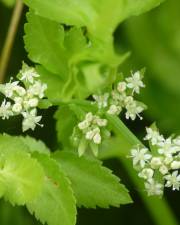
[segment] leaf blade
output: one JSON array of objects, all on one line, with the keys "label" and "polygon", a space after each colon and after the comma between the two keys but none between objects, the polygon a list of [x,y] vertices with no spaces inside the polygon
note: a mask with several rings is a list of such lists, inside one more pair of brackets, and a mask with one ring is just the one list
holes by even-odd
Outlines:
[{"label": "leaf blade", "polygon": [[76,220],[76,212],[75,201],[69,182],[62,172],[61,172],[60,168],[54,159],[50,159],[47,155],[37,154],[34,155],[43,167],[46,174],[46,178],[44,188],[41,194],[33,201],[27,205],[28,210],[33,214],[34,213],[37,219],[38,219],[43,223],[47,222],[50,225],[74,225]]},{"label": "leaf blade", "polygon": [[118,206],[121,204],[126,204],[131,202],[131,198],[128,194],[128,192],[123,185],[119,184],[119,180],[116,176],[112,175],[112,172],[108,169],[102,166],[100,162],[96,160],[82,156],[83,157],[78,157],[76,153],[63,151],[58,151],[53,156],[59,163],[64,171],[71,181],[73,190],[75,194],[77,201],[78,206],[83,206],[87,207],[96,208],[96,205],[107,209],[110,205],[114,206]]}]

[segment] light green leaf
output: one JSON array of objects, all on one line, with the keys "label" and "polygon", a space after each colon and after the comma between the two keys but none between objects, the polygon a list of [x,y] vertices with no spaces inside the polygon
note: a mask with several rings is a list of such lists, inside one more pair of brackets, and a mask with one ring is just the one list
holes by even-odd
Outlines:
[{"label": "light green leaf", "polygon": [[[25,26],[25,33],[27,33],[24,38],[26,50],[29,52],[29,58],[35,62],[38,63],[43,64],[47,69],[53,73],[57,74],[61,77],[66,74],[68,73],[67,56],[66,51],[63,46],[64,36],[64,31],[63,27],[59,25],[59,24],[47,19],[37,16],[35,16],[32,12],[27,14],[27,18],[28,22]],[[47,30],[47,26],[48,28],[48,33]]]},{"label": "light green leaf", "polygon": [[[1,155],[4,151],[12,152],[12,153],[16,151],[17,149],[25,152],[28,152],[28,148],[25,144],[25,143],[22,142],[19,137],[15,136],[11,136],[7,134],[0,134],[0,151]],[[8,147],[7,149],[7,145],[8,143]]]},{"label": "light green leaf", "polygon": [[37,154],[33,156],[35,156],[39,162],[43,167],[46,175],[46,179],[44,181],[44,186],[42,191],[40,195],[33,201],[27,205],[28,210],[33,214],[34,213],[36,218],[40,220],[42,223],[46,223],[49,225],[75,225],[76,219],[76,211],[75,200],[69,182],[65,176],[62,172],[59,166],[55,160],[51,159],[47,156],[42,154]]},{"label": "light green leaf", "polygon": [[[27,15],[28,22],[25,26],[25,32],[26,34],[24,38],[25,42],[25,47],[29,54],[29,58],[36,63],[42,64],[36,68],[41,77],[42,81],[48,84],[47,96],[52,100],[60,97],[63,101],[71,99],[72,97],[85,98],[94,92],[98,89],[103,89],[107,84],[111,84],[115,78],[118,65],[128,56],[126,55],[118,55],[115,53],[112,38],[108,43],[103,41],[99,41],[95,39],[89,41],[84,32],[84,30],[76,27],[65,31],[63,27],[58,23],[41,17],[36,15],[32,11]],[[47,33],[47,27],[49,28]]]},{"label": "light green leaf", "polygon": [[99,0],[101,1],[93,0],[80,0],[76,1],[72,0],[44,0],[43,2],[40,0],[23,0],[30,8],[34,9],[37,14],[50,19],[67,25],[86,26],[89,32],[95,36],[101,36],[101,39],[105,37],[102,35],[112,34],[117,25],[124,19],[132,15],[137,15],[142,13],[160,4],[163,0],[128,0],[127,1],[121,0]]},{"label": "light green leaf", "polygon": [[[24,137],[20,136],[11,136],[7,134],[1,134],[0,137],[0,146],[1,152],[7,151],[6,150],[6,149],[10,152],[12,152],[12,153],[18,149],[19,150],[30,153],[37,152],[45,154],[50,154],[50,152],[49,150],[42,141],[34,139],[34,138],[28,136]],[[8,150],[7,147],[7,143],[9,143],[8,148]]]},{"label": "light green leaf", "polygon": [[101,207],[106,208],[110,206],[118,206],[121,204],[126,204],[131,203],[131,199],[126,188],[121,184],[119,182],[119,178],[112,174],[112,171],[102,166],[100,161],[90,158],[84,156],[80,157],[76,154],[72,152],[58,151],[53,155],[71,181],[72,187],[76,197],[78,206],[82,206],[94,208],[97,206]]},{"label": "light green leaf", "polygon": [[38,73],[39,75],[40,73],[40,78],[42,82],[47,84],[48,86],[48,87],[46,91],[46,97],[47,95],[49,100],[50,99],[52,103],[55,103],[57,100],[62,99],[63,99],[62,93],[63,85],[64,84],[60,76],[56,74],[54,74],[45,69],[43,66],[37,66],[36,69]]},{"label": "light green leaf", "polygon": [[28,149],[28,150],[30,153],[37,152],[44,154],[50,155],[50,151],[47,147],[42,141],[38,140],[35,139],[29,136],[27,136],[25,137],[17,137],[17,139],[19,138],[20,141],[24,144],[25,144]]},{"label": "light green leaf", "polygon": [[0,154],[0,195],[13,204],[23,205],[28,202],[34,199],[38,195],[41,190],[43,182],[44,176],[43,170],[39,164],[36,160],[31,158],[29,154],[18,149],[18,146],[12,151],[8,148],[11,143],[6,142],[6,148],[5,152],[0,146],[1,153]]}]

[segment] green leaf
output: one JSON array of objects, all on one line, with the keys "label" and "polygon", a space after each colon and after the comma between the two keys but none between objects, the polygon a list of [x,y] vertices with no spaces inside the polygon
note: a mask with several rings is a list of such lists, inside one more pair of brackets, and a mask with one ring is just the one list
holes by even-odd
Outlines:
[{"label": "green leaf", "polygon": [[[29,58],[35,62],[38,63],[42,64],[51,72],[57,74],[61,77],[66,74],[68,73],[68,69],[66,52],[64,48],[63,47],[64,35],[64,31],[63,27],[59,25],[59,24],[47,19],[37,16],[36,16],[31,12],[27,14],[27,18],[28,22],[25,26],[25,33],[29,33],[24,38],[26,50],[29,52]],[[47,30],[47,26],[48,28],[48,33]]]},{"label": "green leaf", "polygon": [[67,25],[86,26],[91,34],[97,36],[101,36],[101,38],[110,33],[112,34],[114,30],[120,22],[124,19],[132,15],[137,15],[142,13],[156,6],[164,0],[130,0],[126,1],[122,0],[101,0],[97,2],[97,0],[80,0],[76,1],[72,0],[44,0],[43,2],[40,0],[24,0],[25,3],[31,8],[35,10],[36,14]]},{"label": "green leaf", "polygon": [[62,99],[63,99],[62,93],[63,85],[64,84],[60,76],[56,74],[54,74],[45,69],[43,66],[37,66],[36,69],[38,73],[39,75],[40,73],[40,78],[42,82],[47,84],[48,86],[47,90],[46,91],[46,96],[50,99],[52,103],[56,103],[57,100]]},{"label": "green leaf", "polygon": [[0,194],[2,198],[2,196],[12,204],[24,205],[26,203],[34,199],[38,195],[41,190],[44,178],[44,174],[42,169],[37,160],[31,158],[29,154],[25,152],[18,149],[18,145],[12,152],[9,147],[11,144],[11,142],[6,142],[6,149],[4,150],[0,148],[1,151],[0,156]]},{"label": "green leaf", "polygon": [[[94,92],[98,89],[102,89],[108,85],[106,84],[111,84],[115,78],[118,65],[128,56],[126,55],[118,55],[115,53],[112,38],[109,43],[96,40],[97,39],[88,40],[83,29],[77,28],[73,28],[66,30],[56,22],[46,19],[36,15],[31,11],[27,16],[28,22],[25,26],[25,32],[26,34],[24,38],[25,42],[25,47],[29,54],[29,58],[36,63],[41,64],[41,66],[36,68],[41,77],[42,81],[48,84],[47,96],[52,100],[59,98],[65,101],[74,97],[85,98]],[[49,27],[48,33],[47,31],[47,27]]]},{"label": "green leaf", "polygon": [[37,152],[44,154],[50,155],[50,151],[47,147],[42,141],[34,139],[34,138],[27,136],[26,137],[17,137],[17,139],[19,138],[20,141],[24,144],[25,144],[28,149],[27,149],[30,153]]},{"label": "green leaf", "polygon": [[44,186],[42,191],[38,197],[30,203],[27,204],[27,208],[32,214],[34,213],[36,218],[40,220],[42,223],[46,223],[49,225],[74,225],[76,221],[76,210],[75,199],[71,190],[70,183],[62,172],[59,165],[57,164],[55,160],[51,159],[47,156],[42,154],[37,154],[33,156],[36,157],[39,162],[43,167],[46,175],[46,179],[44,181]]},{"label": "green leaf", "polygon": [[[70,144],[70,138],[72,134],[73,130],[73,129],[77,123],[77,119],[75,115],[71,109],[67,106],[61,106],[63,107],[59,107],[55,114],[55,119],[57,120],[56,124],[57,136],[59,142],[63,144],[64,147],[68,147]],[[64,119],[65,118],[67,119]]]},{"label": "green leaf", "polygon": [[126,188],[121,184],[119,182],[119,178],[112,174],[112,171],[102,166],[100,161],[90,158],[84,156],[80,157],[76,154],[72,152],[58,151],[53,155],[71,181],[72,187],[76,197],[78,206],[82,206],[94,208],[97,206],[101,207],[106,208],[110,206],[118,206],[121,204],[126,204],[131,202],[131,199]]},{"label": "green leaf", "polygon": [[42,99],[39,101],[38,108],[43,109],[47,109],[52,106],[52,103],[47,99]]},{"label": "green leaf", "polygon": [[8,142],[9,143],[8,147],[8,151],[13,153],[15,151],[18,149],[19,150],[30,153],[37,152],[45,154],[50,154],[50,152],[49,150],[42,141],[34,139],[34,138],[28,136],[24,137],[20,136],[11,136],[7,134],[1,134],[0,137],[0,148],[2,152],[6,151],[7,147],[6,147]]}]

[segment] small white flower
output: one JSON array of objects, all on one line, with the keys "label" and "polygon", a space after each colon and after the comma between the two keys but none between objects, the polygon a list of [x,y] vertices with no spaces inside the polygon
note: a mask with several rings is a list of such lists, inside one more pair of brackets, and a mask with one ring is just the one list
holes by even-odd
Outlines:
[{"label": "small white flower", "polygon": [[127,87],[134,90],[132,91],[135,92],[139,94],[139,91],[141,87],[145,87],[144,83],[142,82],[140,72],[138,71],[134,73],[134,75],[133,73],[131,77],[127,78],[126,79],[127,83],[128,81]]},{"label": "small white flower", "polygon": [[28,106],[31,107],[37,107],[39,102],[37,98],[31,98],[33,99],[29,99],[27,103]]},{"label": "small white flower", "polygon": [[175,153],[175,148],[172,144],[172,140],[173,139],[169,138],[167,139],[166,139],[163,141],[159,143],[158,142],[158,146],[161,148],[158,149],[158,153],[161,154],[168,155],[166,156],[171,156],[171,154]]},{"label": "small white flower", "polygon": [[134,98],[131,96],[126,96],[124,100],[125,105],[135,104],[134,103]]},{"label": "small white flower", "polygon": [[21,97],[16,97],[13,99],[15,103],[17,103],[22,104],[23,102],[23,98]]},{"label": "small white flower", "polygon": [[180,169],[180,161],[173,161],[171,164],[171,169]]},{"label": "small white flower", "polygon": [[97,126],[97,128],[94,128],[94,129],[87,132],[85,136],[86,138],[86,139],[90,140],[94,140],[92,141],[96,144],[100,144],[101,143],[101,139],[100,130]]},{"label": "small white flower", "polygon": [[150,164],[153,169],[157,169],[162,165],[162,161],[160,157],[153,157],[151,160]]},{"label": "small white flower", "polygon": [[16,113],[20,113],[22,110],[22,105],[19,103],[15,103],[12,108],[12,111]]},{"label": "small white flower", "polygon": [[83,130],[89,127],[90,125],[89,121],[85,120],[81,122],[78,124],[79,129],[82,130]]},{"label": "small white flower", "polygon": [[117,85],[117,90],[121,93],[125,91],[126,89],[126,82],[119,82]]},{"label": "small white flower", "polygon": [[141,148],[140,150],[139,146],[137,149],[132,149],[131,152],[131,156],[133,159],[133,164],[134,166],[138,164],[139,163],[142,168],[144,167],[146,162],[152,157],[152,155],[147,153],[148,151],[148,149],[146,148]]},{"label": "small white flower", "polygon": [[105,127],[107,124],[107,120],[105,119],[97,118],[96,121],[97,125],[101,127]]},{"label": "small white flower", "polygon": [[158,143],[163,141],[164,139],[162,135],[160,135],[158,131],[154,130],[151,128],[146,128],[147,135],[145,136],[144,140],[150,140],[152,144],[152,145],[156,145]]},{"label": "small white flower", "polygon": [[148,180],[152,178],[154,173],[154,171],[150,168],[146,168],[142,170],[138,175],[140,177]]},{"label": "small white flower", "polygon": [[178,146],[180,146],[180,136],[176,137],[174,140],[173,138],[173,143]]},{"label": "small white flower", "polygon": [[180,184],[180,175],[178,175],[178,171],[177,170],[175,171],[170,175],[165,176],[165,178],[167,181],[165,185],[167,187],[171,187],[172,185],[172,190],[179,190]]},{"label": "small white flower", "polygon": [[94,100],[97,102],[99,108],[106,108],[108,105],[109,93],[105,93],[102,95],[93,95]]},{"label": "small white flower", "polygon": [[35,81],[35,83],[31,86],[30,86],[28,90],[27,89],[29,95],[32,96],[36,95],[37,96],[41,99],[42,98],[45,96],[45,90],[47,89],[47,85],[42,83],[39,81]]},{"label": "small white flower", "polygon": [[122,108],[122,107],[114,105],[111,105],[107,112],[108,114],[113,115],[117,115],[121,112]]},{"label": "small white flower", "polygon": [[23,125],[23,132],[29,129],[30,129],[34,130],[37,124],[38,125],[42,127],[44,125],[40,124],[39,123],[40,119],[41,121],[42,116],[37,116],[37,110],[35,109],[33,109],[29,112],[22,112],[23,117],[24,117],[22,125]]},{"label": "small white flower", "polygon": [[87,132],[85,136],[86,139],[88,140],[92,140],[94,136],[94,132],[91,130]]},{"label": "small white flower", "polygon": [[101,136],[99,132],[98,132],[94,135],[93,140],[95,144],[100,144],[101,142]]},{"label": "small white flower", "polygon": [[15,90],[16,92],[19,96],[24,96],[26,93],[26,91],[23,87],[19,86],[15,86],[14,88],[14,92]]},{"label": "small white flower", "polygon": [[166,155],[163,161],[163,162],[165,165],[169,165],[173,160],[173,159],[172,155]]},{"label": "small white flower", "polygon": [[162,165],[159,169],[160,173],[164,175],[168,173],[168,168],[164,165]]},{"label": "small white flower", "polygon": [[26,82],[30,82],[32,84],[34,82],[34,78],[38,78],[39,76],[39,75],[34,68],[30,68],[23,71],[20,71],[20,72],[22,75],[20,79],[21,81],[25,80]]},{"label": "small white flower", "polygon": [[9,119],[10,116],[13,116],[13,113],[11,107],[11,103],[10,102],[6,102],[6,100],[4,100],[1,105],[0,108],[0,117],[2,117],[3,121],[5,119]]},{"label": "small white flower", "polygon": [[126,115],[126,119],[132,118],[130,119],[135,120],[137,115],[142,121],[142,117],[138,114],[141,113],[144,109],[144,108],[140,106],[137,105],[135,101],[131,104],[126,105],[126,109],[127,111],[125,115]]},{"label": "small white flower", "polygon": [[6,97],[11,98],[13,96],[14,92],[17,87],[19,82],[17,81],[11,82],[12,80],[12,78],[11,78],[9,83],[6,83],[4,87],[4,93]]},{"label": "small white flower", "polygon": [[148,193],[148,196],[158,195],[162,195],[163,193],[163,185],[154,181],[155,180],[152,180],[147,183],[145,183],[145,187]]},{"label": "small white flower", "polygon": [[91,122],[92,122],[93,118],[93,114],[90,112],[86,114],[85,119],[86,121]]}]

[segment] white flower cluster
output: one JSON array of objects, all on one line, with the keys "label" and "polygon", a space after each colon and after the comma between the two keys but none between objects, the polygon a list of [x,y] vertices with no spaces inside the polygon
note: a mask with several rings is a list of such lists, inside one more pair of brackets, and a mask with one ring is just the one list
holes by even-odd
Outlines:
[{"label": "white flower cluster", "polygon": [[78,124],[78,127],[82,132],[85,137],[86,140],[93,141],[95,145],[96,143],[97,145],[101,144],[102,137],[101,136],[101,128],[107,126],[107,120],[105,119],[101,119],[99,116],[95,115],[94,115],[90,112],[86,114],[85,119]]},{"label": "white flower cluster", "polygon": [[[37,111],[36,107],[38,106],[39,102],[39,100],[43,98],[45,95],[45,90],[47,89],[47,85],[42,83],[41,82],[41,81],[36,79],[39,77],[39,76],[35,70],[34,68],[29,67],[25,64],[23,64],[23,67],[19,74],[19,81],[13,81],[12,78],[11,78],[9,83],[4,84],[0,86],[0,92],[2,92],[5,96],[6,97],[3,101],[0,107],[0,117],[2,117],[2,119],[9,119],[9,117],[22,114],[23,118],[22,127],[23,131],[30,129],[34,130],[36,126],[37,125],[44,126],[41,124],[39,124],[40,119],[41,121],[42,116],[37,116]],[[20,83],[20,81],[24,83],[23,87]]]},{"label": "white flower cluster", "polygon": [[118,83],[110,93],[107,92],[102,95],[93,95],[93,97],[97,104],[100,109],[105,108],[108,114],[115,115],[119,115],[123,109],[124,107],[126,111],[125,115],[126,117],[126,119],[130,119],[135,120],[137,116],[141,119],[140,113],[145,109],[145,105],[143,103],[139,102],[134,99],[134,93],[139,94],[140,90],[140,88],[145,87],[145,86],[142,81],[142,76],[139,70],[130,76],[124,80],[126,81],[122,81]]},{"label": "white flower cluster", "polygon": [[177,172],[180,168],[180,136],[175,138],[170,137],[166,139],[155,129],[150,128],[146,128],[147,134],[144,139],[149,141],[151,150],[151,153],[147,148],[136,146],[138,147],[131,150],[131,156],[133,160],[133,164],[134,168],[138,171],[138,176],[145,180],[145,187],[147,191],[148,195],[162,195],[164,187],[172,187],[172,190],[179,190],[180,186],[180,174]]}]

